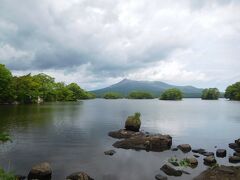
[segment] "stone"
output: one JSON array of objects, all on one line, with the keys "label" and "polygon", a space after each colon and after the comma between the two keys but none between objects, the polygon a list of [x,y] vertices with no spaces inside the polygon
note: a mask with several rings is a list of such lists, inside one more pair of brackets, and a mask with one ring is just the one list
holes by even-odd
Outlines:
[{"label": "stone", "polygon": [[167,177],[160,174],[157,174],[155,177],[156,180],[167,180],[168,178]]},{"label": "stone", "polygon": [[190,167],[193,168],[197,167],[198,163],[198,160],[194,157],[190,157],[186,158],[187,161],[188,162]]},{"label": "stone", "polygon": [[184,170],[182,170],[180,171],[184,174],[190,175],[190,173]]},{"label": "stone", "polygon": [[240,148],[235,148],[234,151],[238,153],[240,153]]},{"label": "stone", "polygon": [[192,151],[193,153],[197,153],[202,154],[206,152],[205,149],[200,149],[202,148],[198,149],[193,149]]},{"label": "stone", "polygon": [[83,172],[76,172],[66,177],[67,180],[94,180],[94,179],[90,177],[87,173]]},{"label": "stone", "polygon": [[204,160],[204,164],[208,166],[212,166],[212,165],[216,164],[216,160],[214,156],[208,156],[203,159]]},{"label": "stone", "polygon": [[39,180],[51,180],[52,172],[51,168],[49,163],[45,162],[38,164],[33,166],[30,171],[28,175],[28,180],[38,179]]},{"label": "stone", "polygon": [[208,156],[214,156],[214,153],[212,152],[205,152],[201,155]]},{"label": "stone", "polygon": [[235,156],[239,156],[240,158],[240,153],[236,152],[234,152],[233,155]]},{"label": "stone", "polygon": [[240,147],[240,138],[236,140],[235,139],[235,143]]},{"label": "stone", "polygon": [[194,180],[239,180],[240,178],[240,167],[228,166],[224,166],[222,165],[218,167],[217,166],[213,168],[209,168],[201,173],[201,174],[194,178]]},{"label": "stone", "polygon": [[125,122],[125,129],[128,130],[134,131],[137,132],[139,131],[141,124],[140,115],[142,114],[138,113],[135,113],[134,116],[128,116],[127,120]]},{"label": "stone", "polygon": [[121,129],[117,131],[112,131],[108,133],[109,136],[115,138],[120,139],[124,139],[136,136],[142,136],[140,135],[144,136],[146,134],[142,132],[128,131],[130,130]]},{"label": "stone", "polygon": [[172,142],[172,137],[168,135],[155,134],[155,135],[144,136],[142,135],[136,136],[115,142],[113,145],[116,148],[130,149],[141,150],[152,151],[156,151],[160,152],[165,150],[169,150],[171,148]]},{"label": "stone", "polygon": [[226,153],[227,153],[225,149],[217,149],[216,152],[216,156],[219,157],[226,157]]},{"label": "stone", "polygon": [[229,143],[229,148],[234,149],[238,148],[239,147],[237,143]]},{"label": "stone", "polygon": [[230,156],[229,158],[229,162],[232,163],[240,163],[240,157],[238,156]]},{"label": "stone", "polygon": [[201,157],[200,156],[196,154],[192,155],[197,158]]},{"label": "stone", "polygon": [[186,153],[191,151],[191,146],[188,144],[181,144],[177,146],[182,152]]},{"label": "stone", "polygon": [[111,156],[115,154],[117,152],[114,150],[107,150],[109,151],[105,151],[104,154],[106,155],[110,155]]},{"label": "stone", "polygon": [[173,148],[170,150],[174,151],[178,151],[178,148]]},{"label": "stone", "polygon": [[164,164],[160,169],[166,174],[170,176],[181,176],[182,175],[182,171],[174,169],[174,168],[166,164]]}]

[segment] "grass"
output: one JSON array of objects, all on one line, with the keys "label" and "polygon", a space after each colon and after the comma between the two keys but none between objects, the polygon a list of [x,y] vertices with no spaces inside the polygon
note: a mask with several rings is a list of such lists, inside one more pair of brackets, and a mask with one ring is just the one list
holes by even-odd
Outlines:
[{"label": "grass", "polygon": [[4,171],[1,167],[0,169],[0,180],[16,180],[16,178],[14,174],[13,173]]},{"label": "grass", "polygon": [[178,160],[177,157],[172,157],[168,159],[168,162],[174,165],[175,166],[185,167],[184,168],[191,166],[190,165],[188,161],[187,158],[181,159],[183,160]]},{"label": "grass", "polygon": [[2,143],[7,142],[9,141],[12,142],[12,140],[9,134],[5,133],[1,133],[0,131],[0,142],[4,142]]}]

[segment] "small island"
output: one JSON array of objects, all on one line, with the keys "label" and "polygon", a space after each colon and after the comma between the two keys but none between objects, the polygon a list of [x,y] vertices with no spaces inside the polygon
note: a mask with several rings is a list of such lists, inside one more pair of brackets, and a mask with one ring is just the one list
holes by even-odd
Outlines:
[{"label": "small island", "polygon": [[104,94],[103,98],[106,99],[118,99],[123,98],[122,95],[116,92],[109,92],[105,94]]},{"label": "small island", "polygon": [[181,91],[179,89],[175,88],[170,88],[172,89],[168,89],[161,94],[160,99],[161,100],[182,100],[183,95]]},{"label": "small island", "polygon": [[202,94],[201,99],[206,100],[217,100],[219,98],[220,94],[219,90],[216,88],[207,88],[209,89],[204,89],[202,92]]},{"label": "small island", "polygon": [[133,91],[135,92],[131,92],[128,96],[129,99],[153,99],[154,98],[152,94],[148,92],[140,91]]},{"label": "small island", "polygon": [[237,82],[233,84],[229,86],[228,86],[225,92],[225,96],[224,94],[225,98],[226,98],[230,100],[235,100],[240,101],[240,82]]}]

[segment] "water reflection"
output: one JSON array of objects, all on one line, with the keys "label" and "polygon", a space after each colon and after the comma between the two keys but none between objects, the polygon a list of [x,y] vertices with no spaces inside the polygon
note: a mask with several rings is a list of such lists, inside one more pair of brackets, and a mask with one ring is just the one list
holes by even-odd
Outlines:
[{"label": "water reflection", "polygon": [[[75,103],[48,103],[41,105],[0,106],[0,130],[8,130],[13,136],[14,142],[0,146],[0,164],[6,168],[10,163],[11,169],[21,174],[27,174],[32,165],[43,161],[47,161],[51,163],[54,171],[53,178],[57,180],[62,179],[66,176],[75,171],[85,171],[97,179],[154,179],[155,174],[160,173],[159,169],[170,156],[173,156],[173,152],[167,150],[161,153],[116,149],[117,153],[113,157],[106,156],[102,153],[106,150],[113,149],[112,144],[116,141],[106,135],[109,131],[122,128],[125,120],[127,116],[136,112],[141,112],[143,121],[142,128],[147,131],[172,135],[174,138],[173,145],[175,146],[180,143],[189,143],[196,147],[202,147],[211,150],[215,150],[214,146],[217,145],[221,148],[226,148],[228,143],[239,137],[240,121],[240,112],[239,114],[240,103],[222,100],[216,101],[202,101],[198,99],[185,99],[179,102],[152,100],[107,100],[97,99],[95,100],[82,101]],[[201,164],[202,158],[200,158],[199,166],[196,170],[188,169],[192,174],[190,176],[186,175],[178,179],[190,179],[206,168]],[[174,155],[181,157],[187,156],[179,152],[174,152]],[[228,163],[223,159],[217,159],[222,163]]]}]

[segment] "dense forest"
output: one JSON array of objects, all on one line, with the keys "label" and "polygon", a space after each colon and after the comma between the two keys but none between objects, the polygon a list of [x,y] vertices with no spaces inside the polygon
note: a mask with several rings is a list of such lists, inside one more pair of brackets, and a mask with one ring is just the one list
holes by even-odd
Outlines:
[{"label": "dense forest", "polygon": [[28,74],[21,76],[13,76],[11,72],[4,65],[0,64],[0,103],[4,104],[19,103],[24,103],[22,104],[30,103],[56,101],[75,101],[79,99],[90,99],[95,97],[95,95],[91,93],[85,91],[79,87],[76,83],[72,83],[66,86],[63,82],[55,82],[54,78],[48,75],[42,73],[35,75]]}]

